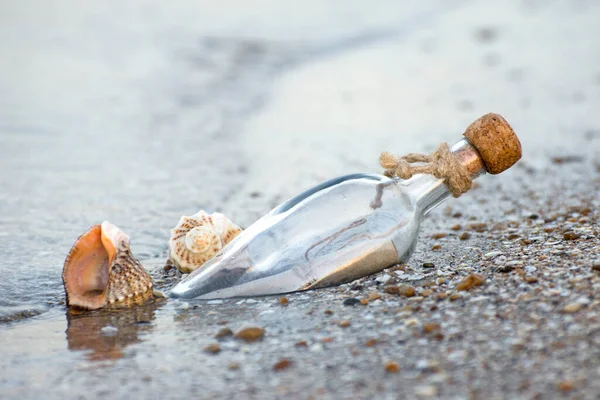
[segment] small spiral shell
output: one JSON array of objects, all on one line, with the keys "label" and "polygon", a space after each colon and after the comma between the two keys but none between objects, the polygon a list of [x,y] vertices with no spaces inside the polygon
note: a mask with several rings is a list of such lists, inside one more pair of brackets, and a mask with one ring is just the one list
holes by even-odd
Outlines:
[{"label": "small spiral shell", "polygon": [[177,226],[171,230],[171,236],[169,242],[170,258],[178,269],[183,273],[189,273],[200,267],[204,263],[211,258],[223,247],[242,231],[240,227],[235,224],[221,213],[216,213],[208,214],[202,210],[191,216],[182,216]]},{"label": "small spiral shell", "polygon": [[153,297],[152,290],[153,284],[151,276],[146,272],[141,264],[131,253],[129,237],[115,225],[105,221],[100,225],[95,225],[79,237],[68,254],[64,264],[62,277],[68,305],[75,307],[92,310],[107,307],[123,307],[142,303]]}]

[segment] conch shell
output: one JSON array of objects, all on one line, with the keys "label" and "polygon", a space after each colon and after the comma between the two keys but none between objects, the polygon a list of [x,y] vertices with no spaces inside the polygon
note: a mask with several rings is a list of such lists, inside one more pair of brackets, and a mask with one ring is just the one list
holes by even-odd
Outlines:
[{"label": "conch shell", "polygon": [[202,210],[191,216],[182,216],[177,226],[171,230],[171,236],[169,242],[170,258],[178,269],[183,273],[189,273],[198,268],[208,260],[215,256],[218,251],[228,243],[242,231],[242,229],[221,213],[216,213],[208,214]]},{"label": "conch shell", "polygon": [[153,284],[151,276],[146,272],[140,263],[131,253],[129,237],[115,225],[105,221],[100,225],[95,225],[78,238],[66,258],[62,276],[68,305],[91,310],[107,307],[124,307],[140,304],[153,297]]}]

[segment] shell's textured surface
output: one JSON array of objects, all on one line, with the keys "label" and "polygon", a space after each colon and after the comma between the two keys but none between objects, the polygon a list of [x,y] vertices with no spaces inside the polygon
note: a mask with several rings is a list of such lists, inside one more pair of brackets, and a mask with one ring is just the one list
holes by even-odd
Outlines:
[{"label": "shell's textured surface", "polygon": [[65,261],[62,275],[67,301],[67,305],[92,310],[104,307],[127,307],[136,304],[140,304],[153,297],[152,292],[153,280],[140,263],[131,253],[129,237],[116,226],[106,221],[99,225],[95,225],[79,237],[68,254]]},{"label": "shell's textured surface", "polygon": [[170,258],[180,271],[184,273],[190,273],[199,267],[212,257],[224,246],[228,243],[243,230],[222,214],[217,212],[209,214],[202,210],[191,216],[182,216],[177,226],[171,230],[171,236],[169,242]]}]

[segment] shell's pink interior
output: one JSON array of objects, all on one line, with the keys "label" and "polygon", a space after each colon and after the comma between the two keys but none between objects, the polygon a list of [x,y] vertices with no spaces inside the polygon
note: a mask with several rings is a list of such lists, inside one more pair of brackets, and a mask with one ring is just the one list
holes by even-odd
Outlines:
[{"label": "shell's pink interior", "polygon": [[[71,252],[63,274],[70,305],[93,309],[102,307],[105,303],[107,286],[109,281],[109,267],[115,252],[114,246],[102,238],[101,225],[95,225],[78,239]],[[108,250],[105,245],[109,246]]]}]

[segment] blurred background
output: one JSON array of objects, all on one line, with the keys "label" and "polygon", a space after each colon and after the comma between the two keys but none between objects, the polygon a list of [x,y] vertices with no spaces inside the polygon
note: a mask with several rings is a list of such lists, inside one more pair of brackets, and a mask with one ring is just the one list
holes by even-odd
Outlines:
[{"label": "blurred background", "polygon": [[[333,1],[284,2],[277,0],[168,1],[31,1],[3,0],[0,4],[0,232],[0,313],[7,321],[18,313],[35,315],[60,303],[63,297],[60,274],[64,258],[75,239],[91,225],[107,219],[131,235],[134,254],[151,264],[165,261],[169,231],[181,217],[202,209],[221,211],[245,227],[285,199],[325,179],[350,172],[378,172],[377,157],[382,150],[400,153],[429,151],[442,141],[456,142],[467,125],[485,112],[496,112],[505,116],[519,135],[524,147],[524,161],[489,184],[488,198],[502,190],[515,199],[532,190],[549,197],[564,195],[549,189],[569,185],[573,177],[551,162],[552,157],[581,157],[591,162],[573,167],[588,171],[595,165],[600,129],[597,116],[600,100],[600,2],[592,0],[511,0]],[[491,218],[515,204],[477,206]],[[528,178],[524,171],[550,171],[540,179]]]}]

